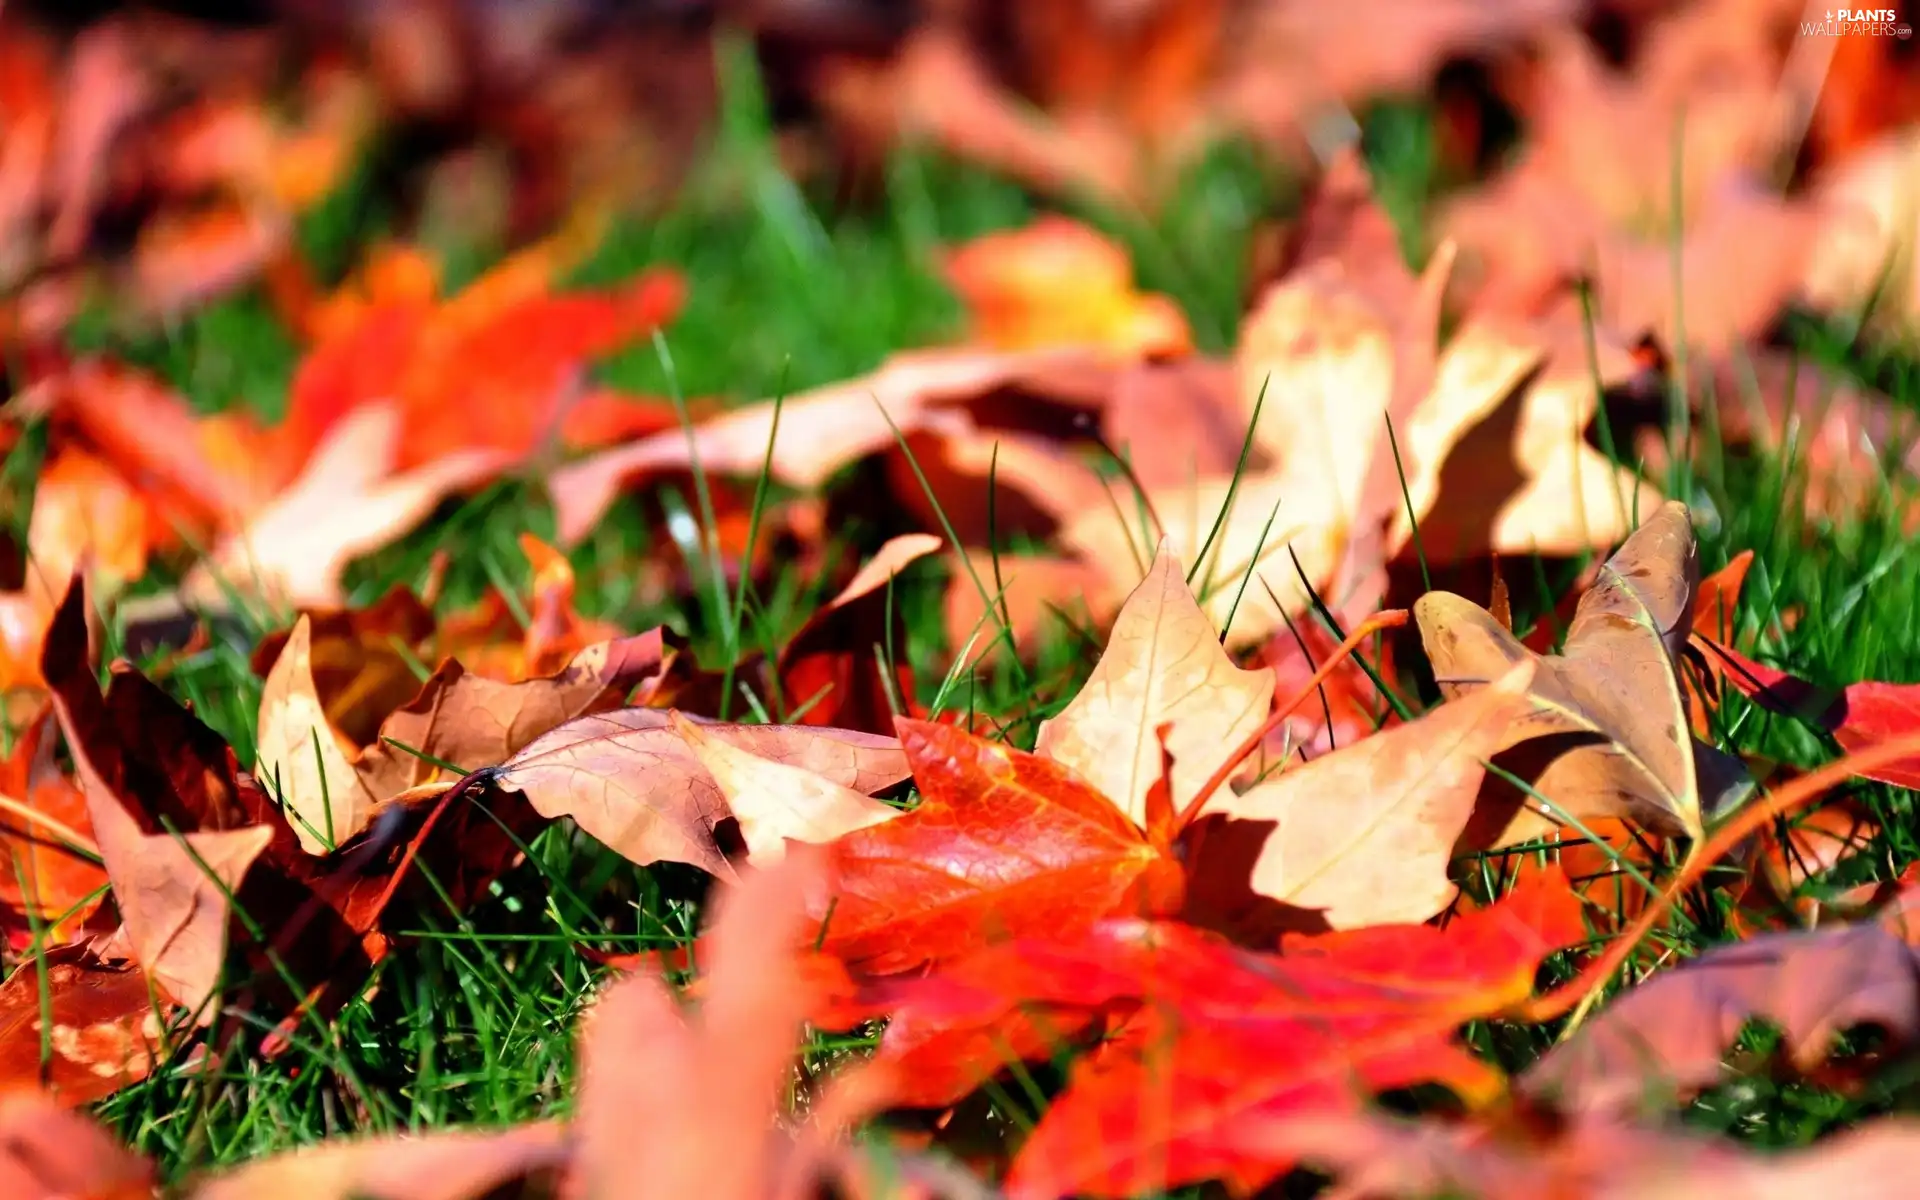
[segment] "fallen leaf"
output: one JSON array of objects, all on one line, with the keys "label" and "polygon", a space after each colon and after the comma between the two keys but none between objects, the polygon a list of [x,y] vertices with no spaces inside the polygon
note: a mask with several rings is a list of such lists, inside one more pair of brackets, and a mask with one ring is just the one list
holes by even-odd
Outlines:
[{"label": "fallen leaf", "polygon": [[85,925],[102,900],[107,877],[96,859],[84,793],[60,771],[55,758],[55,719],[49,714],[38,717],[21,730],[10,757],[0,763],[0,921],[13,941],[41,936],[47,945],[60,945]]},{"label": "fallen leaf", "polygon": [[[1119,374],[1099,418],[1108,445],[1146,489],[1174,487],[1193,481],[1232,473],[1249,437],[1247,414],[1241,408],[1234,365],[1194,355],[1171,362],[1135,364]],[[1266,452],[1250,451],[1249,467],[1263,471],[1272,464]]]},{"label": "fallen leaf", "polygon": [[1573,1036],[1544,1055],[1520,1080],[1525,1093],[1573,1111],[1613,1113],[1644,1107],[1661,1109],[1722,1079],[1727,1048],[1751,1019],[1763,1019],[1782,1031],[1781,1057],[1804,1074],[1827,1060],[1835,1037],[1854,1026],[1871,1023],[1896,1041],[1907,1041],[1920,1029],[1920,969],[1910,948],[1877,925],[1859,925],[1807,933],[1772,934],[1713,949],[1695,961],[1653,977],[1626,991]]},{"label": "fallen leaf", "polygon": [[164,1051],[167,1007],[163,997],[157,997],[144,973],[127,965],[114,966],[97,960],[80,947],[62,947],[46,951],[44,967],[31,957],[0,984],[0,1096],[25,1085],[45,1087],[49,1097],[67,1107],[89,1104],[146,1077]]},{"label": "fallen leaf", "polygon": [[1446,867],[1471,816],[1489,758],[1525,707],[1536,670],[1524,660],[1486,686],[1421,718],[1302,764],[1236,796],[1224,790],[1210,800],[1197,827],[1188,898],[1189,920],[1222,927],[1350,929],[1373,925],[1421,922],[1443,910],[1457,894]]},{"label": "fallen leaf", "polygon": [[1172,804],[1182,810],[1233,751],[1265,718],[1273,702],[1273,671],[1238,669],[1222,649],[1218,635],[1189,590],[1179,558],[1163,544],[1146,578],[1119,610],[1104,653],[1081,690],[1063,711],[1040,726],[1036,750],[1068,767],[1108,796],[1133,823],[1145,826],[1147,790],[1160,778],[1161,747],[1153,731],[1171,724],[1165,747],[1173,757]]},{"label": "fallen leaf", "polygon": [[[966,649],[972,662],[992,653],[996,644],[1001,644],[1001,619],[1007,620],[1016,646],[1031,651],[1040,640],[1090,628],[1103,616],[1100,595],[1106,588],[1106,574],[1100,568],[1070,559],[968,549],[964,565],[956,561],[951,568],[945,603],[948,646],[957,655]],[[989,615],[988,602],[1000,616]]]},{"label": "fallen leaf", "polygon": [[49,1097],[33,1091],[7,1091],[0,1096],[0,1192],[17,1200],[64,1200],[83,1196],[89,1200],[140,1200],[154,1193],[156,1172],[151,1164],[124,1149],[116,1140],[88,1118],[66,1110]]},{"label": "fallen leaf", "polygon": [[[1530,692],[1533,713],[1512,726],[1497,748],[1539,757],[1525,762],[1532,788],[1574,818],[1625,816],[1657,832],[1699,837],[1706,810],[1722,807],[1745,769],[1691,737],[1674,656],[1685,643],[1697,567],[1691,523],[1685,505],[1670,501],[1644,523],[1603,566],[1598,582],[1582,597],[1561,656],[1540,656],[1525,648],[1480,607],[1447,592],[1428,593],[1413,610],[1442,692],[1453,696],[1471,692],[1529,658],[1539,663]],[[1541,817],[1517,795],[1505,803],[1509,817],[1489,808],[1483,833],[1506,845],[1543,828]]]},{"label": "fallen leaf", "polygon": [[[720,790],[696,754],[674,729],[672,710],[631,708],[582,717],[552,729],[503,761],[494,781],[497,787],[524,794],[537,812],[549,818],[571,817],[584,831],[633,862],[680,861],[726,877],[733,873],[713,835],[713,828],[730,814]],[[710,737],[749,752],[867,794],[907,777],[907,764],[895,739],[857,732],[804,726],[713,725],[703,725]]]},{"label": "fallen leaf", "polygon": [[772,480],[803,489],[817,488],[844,465],[895,445],[897,435],[922,428],[940,407],[1018,384],[1027,378],[1102,369],[1082,348],[1051,348],[1019,353],[996,353],[970,349],[899,353],[871,375],[726,412],[687,431],[674,429],[583,459],[554,471],[548,479],[561,544],[574,544],[594,526],[624,485],[655,472],[689,470],[696,458],[702,470],[721,475],[757,476],[765,465]]},{"label": "fallen leaf", "polygon": [[[76,582],[50,628],[43,662],[69,749],[78,765],[95,829],[135,947],[178,959],[184,990],[207,982],[219,965],[211,943],[227,936],[226,898],[187,850],[202,839],[238,853],[260,838],[265,846],[238,884],[236,900],[246,912],[282,914],[264,946],[248,939],[244,947],[252,984],[268,1003],[325,1009],[355,993],[389,944],[379,925],[396,896],[464,906],[476,899],[515,858],[538,822],[517,796],[468,801],[429,821],[447,787],[421,789],[388,802],[382,823],[324,859],[306,852],[264,788],[238,766],[230,745],[126,663],[115,663],[104,697],[89,657],[85,594]],[[132,884],[159,883],[138,914],[128,912],[123,876]],[[434,875],[439,892],[400,871],[417,860]],[[238,868],[237,857],[216,854],[210,864]],[[307,994],[285,995],[288,976]]]},{"label": "fallen leaf", "polygon": [[[1752,659],[1719,643],[1708,643],[1708,660],[1722,666],[1721,676],[1752,701],[1771,711],[1799,719],[1830,732],[1845,750],[1858,750],[1903,734],[1920,724],[1920,685],[1868,681],[1837,688],[1822,687]],[[1862,777],[1909,788],[1920,788],[1920,759],[1902,759],[1863,771]]]},{"label": "fallen leaf", "polygon": [[110,595],[144,575],[156,532],[149,529],[150,511],[129,485],[102,460],[69,446],[55,453],[40,469],[27,536],[30,588],[48,603],[48,612],[73,572],[84,563],[96,581],[96,587]]},{"label": "fallen leaf", "polygon": [[1911,127],[1891,132],[1873,146],[1836,164],[1813,185],[1821,218],[1813,252],[1807,256],[1800,294],[1819,311],[1850,312],[1866,308],[1875,327],[1892,333],[1911,332],[1920,318],[1920,228],[1914,179],[1920,167],[1920,141]]},{"label": "fallen leaf", "polygon": [[542,1122],[501,1130],[437,1130],[422,1134],[343,1141],[332,1140],[313,1147],[272,1156],[208,1178],[189,1193],[193,1200],[255,1200],[263,1195],[296,1200],[359,1200],[364,1197],[404,1197],[408,1200],[466,1200],[511,1189],[526,1179],[551,1179],[565,1166],[570,1149],[562,1125]]},{"label": "fallen leaf", "polygon": [[1719,1139],[1598,1119],[1543,1130],[1478,1123],[1407,1122],[1372,1113],[1289,1116],[1247,1134],[1249,1152],[1296,1157],[1338,1177],[1341,1187],[1353,1195],[1471,1195],[1490,1200],[1516,1200],[1545,1195],[1617,1200],[1656,1195],[1723,1200],[1775,1200],[1827,1190],[1850,1196],[1894,1198],[1904,1185],[1898,1176],[1911,1155],[1920,1127],[1902,1118],[1881,1119],[1795,1151],[1754,1152]]},{"label": "fallen leaf", "polygon": [[[885,982],[874,1002],[911,1023],[990,1030],[1013,1010],[1115,1010],[1126,1015],[1116,1037],[1080,1060],[1018,1155],[1006,1186],[1010,1197],[1129,1196],[1217,1177],[1249,1193],[1293,1164],[1290,1156],[1248,1154],[1236,1145],[1236,1132],[1283,1114],[1351,1110],[1367,1090],[1445,1081],[1471,1099],[1498,1090],[1498,1074],[1452,1042],[1458,1024],[1525,999],[1543,957],[1586,936],[1577,905],[1558,872],[1545,872],[1489,908],[1463,916],[1444,931],[1420,926],[1383,927],[1304,940],[1302,953],[1258,955],[1179,922],[1122,920],[1099,923],[1072,937],[1050,928],[1024,940],[980,948],[925,977]],[[1033,1057],[1050,1057],[1053,1047],[1041,1043]]]},{"label": "fallen leaf", "polygon": [[638,684],[659,677],[665,660],[660,631],[588,647],[554,675],[514,683],[503,683],[467,674],[459,663],[448,659],[421,687],[415,696],[380,722],[378,740],[364,747],[350,744],[330,725],[312,675],[310,621],[303,616],[282,649],[263,690],[258,729],[259,760],[263,773],[278,779],[281,799],[298,818],[293,822],[303,847],[313,854],[324,854],[366,828],[384,803],[409,788],[428,782],[440,770],[433,760],[449,761],[470,770],[501,763],[537,738],[583,714],[621,704]]},{"label": "fallen leaf", "polygon": [[783,860],[788,839],[815,844],[830,842],[844,834],[899,817],[900,811],[811,771],[760,756],[707,732],[680,713],[672,713],[674,729],[708,774],[740,826],[751,866],[764,867]]},{"label": "fallen leaf", "polygon": [[509,459],[489,450],[458,451],[403,474],[390,474],[400,449],[399,413],[392,406],[369,403],[333,425],[299,477],[287,489],[249,517],[243,529],[222,541],[182,582],[182,595],[199,609],[222,611],[234,589],[296,606],[327,606],[341,603],[339,576],[352,559],[382,546],[420,522],[449,495],[495,476]]},{"label": "fallen leaf", "polygon": [[825,924],[819,947],[861,972],[878,975],[898,973],[965,953],[992,940],[1042,933],[1068,935],[1112,913],[1138,884],[1151,890],[1171,864],[1113,802],[1061,763],[986,741],[947,725],[901,719],[901,745],[922,797],[919,807],[895,820],[850,833],[831,844],[834,864],[833,889],[813,915]]},{"label": "fallen leaf", "polygon": [[1064,345],[1093,345],[1118,356],[1178,356],[1192,349],[1185,318],[1169,297],[1135,292],[1127,252],[1087,226],[1064,216],[1046,215],[1019,229],[986,234],[946,253],[944,274],[971,314],[973,339],[998,349],[1015,350]]},{"label": "fallen leaf", "polygon": [[[1364,661],[1359,651],[1338,662],[1327,675],[1291,712],[1249,764],[1257,772],[1295,752],[1311,759],[1358,742],[1400,719],[1375,680],[1395,678],[1391,642],[1382,640],[1373,651],[1373,662]],[[1275,696],[1283,704],[1301,692],[1336,651],[1340,643],[1318,618],[1303,618],[1274,636],[1261,651],[1261,660],[1276,673]]]},{"label": "fallen leaf", "polygon": [[889,539],[834,597],[814,613],[781,650],[776,665],[782,695],[789,708],[806,707],[798,723],[877,732],[890,728],[897,706],[913,703],[913,676],[904,663],[905,625],[893,587],[895,577],[907,566],[941,548],[941,538],[928,534],[910,534]]}]

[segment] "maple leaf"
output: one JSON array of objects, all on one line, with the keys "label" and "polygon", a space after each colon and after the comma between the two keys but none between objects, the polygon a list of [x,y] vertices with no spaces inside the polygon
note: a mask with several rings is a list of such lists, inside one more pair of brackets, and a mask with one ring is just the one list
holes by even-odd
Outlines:
[{"label": "maple leaf", "polygon": [[[970,659],[991,653],[1002,618],[1017,646],[1031,646],[1034,639],[1046,633],[1093,623],[1095,606],[1108,586],[1106,571],[1099,566],[1063,557],[999,553],[968,549],[964,563],[952,566],[945,598],[945,621],[949,646],[957,655],[971,645]],[[973,582],[980,578],[988,594]],[[999,617],[988,612],[988,601]]]},{"label": "maple leaf", "polygon": [[372,744],[356,746],[332,726],[313,676],[310,619],[302,616],[281,649],[263,689],[258,728],[259,761],[263,772],[277,778],[284,803],[294,813],[301,842],[311,853],[325,853],[366,828],[389,798],[430,780],[439,769],[431,759],[485,767],[504,760],[541,735],[584,713],[617,705],[641,682],[659,677],[665,658],[660,632],[589,646],[554,675],[507,684],[468,674],[455,659],[444,662],[409,701],[386,716]]},{"label": "maple leaf", "polygon": [[1819,311],[1866,312],[1871,326],[1892,332],[1911,331],[1920,320],[1920,240],[1913,228],[1915,166],[1920,160],[1920,141],[1910,127],[1892,132],[1862,153],[1842,160],[1815,183],[1813,195],[1821,220],[1813,252],[1808,255],[1801,293]]},{"label": "maple leaf", "polygon": [[[1855,750],[1880,743],[1920,725],[1920,685],[1867,681],[1836,688],[1819,686],[1779,669],[1758,662],[1724,645],[1708,642],[1708,661],[1720,668],[1719,674],[1750,700],[1771,711],[1800,719],[1829,732],[1844,749]],[[1903,759],[1868,769],[1862,776],[1903,787],[1920,788],[1920,760]]]},{"label": "maple leaf", "polygon": [[400,415],[392,405],[365,404],[332,426],[294,483],[248,517],[243,527],[217,544],[209,557],[189,572],[180,593],[197,607],[219,612],[236,588],[297,606],[339,604],[339,576],[352,558],[376,549],[424,519],[446,496],[495,476],[510,460],[505,454],[487,449],[456,451],[410,471],[392,474],[402,445]]},{"label": "maple leaf", "polygon": [[791,708],[806,708],[799,723],[876,732],[889,728],[896,704],[913,703],[913,676],[904,664],[889,664],[881,659],[882,647],[897,653],[904,643],[904,622],[893,599],[892,582],[907,565],[940,549],[942,539],[928,534],[911,534],[889,539],[834,597],[812,614],[798,632],[781,648],[775,667],[781,694]]},{"label": "maple leaf", "polygon": [[568,1148],[564,1127],[550,1121],[497,1130],[445,1129],[405,1136],[327,1142],[315,1147],[265,1158],[203,1181],[189,1193],[193,1200],[254,1200],[268,1196],[294,1200],[357,1200],[366,1197],[418,1200],[443,1197],[452,1200],[497,1194],[530,1179],[550,1179],[567,1162]]},{"label": "maple leaf", "polygon": [[899,810],[809,770],[760,756],[711,734],[678,712],[672,713],[674,729],[711,778],[738,824],[748,851],[747,862],[762,867],[783,859],[787,839],[810,843],[827,843],[849,832],[899,817]]},{"label": "maple leaf", "polygon": [[1485,771],[1484,762],[1504,740],[1525,706],[1535,667],[1523,661],[1488,686],[1416,720],[1295,767],[1238,795],[1215,794],[1195,830],[1187,915],[1201,923],[1245,928],[1262,900],[1283,905],[1262,923],[1337,929],[1424,920],[1442,911],[1457,894],[1445,871],[1473,810]]},{"label": "maple leaf", "polygon": [[1064,710],[1040,726],[1036,751],[1068,767],[1104,793],[1134,824],[1145,825],[1147,792],[1160,781],[1162,748],[1155,731],[1169,725],[1164,748],[1173,758],[1171,800],[1176,810],[1183,809],[1238,745],[1263,721],[1273,702],[1273,671],[1238,669],[1222,649],[1216,631],[1188,589],[1179,559],[1163,544],[1145,579],[1121,607],[1104,652],[1084,686]]},{"label": "maple leaf", "polygon": [[1782,1032],[1781,1058],[1803,1073],[1826,1061],[1836,1037],[1853,1026],[1874,1025],[1899,1042],[1920,1034],[1920,962],[1911,948],[1880,926],[1868,924],[1811,932],[1767,935],[1711,950],[1694,961],[1637,984],[1531,1067],[1520,1082],[1530,1096],[1579,1112],[1620,1112],[1637,1107],[1662,1107],[1720,1081],[1727,1048],[1751,1019],[1764,1019]]},{"label": "maple leaf", "polygon": [[825,924],[819,947],[867,974],[892,974],[960,954],[991,940],[1051,931],[1067,935],[1109,914],[1140,884],[1151,892],[1176,866],[1106,797],[1062,764],[972,736],[945,724],[899,719],[900,743],[922,797],[919,807],[894,820],[850,833],[833,842],[834,886],[814,915]]},{"label": "maple leaf", "polygon": [[[935,1049],[973,1061],[940,1063],[912,1037],[883,1036],[876,1062],[934,1066],[962,1088],[1004,1065],[1009,1046],[1028,1058],[1050,1058],[1060,1041],[1001,1036],[1015,1011],[1037,1012],[1059,1032],[1104,1013],[1112,1038],[1081,1061],[1021,1151],[1007,1182],[1009,1196],[1132,1195],[1218,1176],[1250,1191],[1292,1165],[1290,1156],[1242,1151],[1236,1131],[1280,1115],[1354,1108],[1364,1090],[1446,1081],[1472,1099],[1498,1088],[1497,1073],[1452,1043],[1457,1025],[1517,1003],[1531,992],[1536,969],[1545,955],[1585,937],[1578,906],[1557,870],[1530,879],[1499,903],[1459,918],[1444,931],[1425,926],[1387,926],[1303,940],[1281,955],[1254,953],[1181,922],[1129,919],[1098,922],[1069,937],[1051,929],[954,959],[925,977],[884,982],[864,998],[871,1010],[891,1011],[902,1029],[948,1031]],[[842,1018],[866,1014],[842,1007]]]},{"label": "maple leaf", "polygon": [[1021,352],[993,352],[974,349],[917,351],[896,354],[871,375],[828,385],[790,397],[733,409],[699,424],[691,432],[672,429],[571,463],[549,474],[547,487],[555,505],[559,541],[571,545],[591,530],[624,486],[657,473],[690,470],[697,459],[701,469],[721,475],[757,476],[765,465],[770,479],[799,488],[816,489],[844,465],[894,446],[899,435],[955,422],[951,407],[996,391],[1029,385],[1046,386],[1063,376],[1071,383],[1090,371],[1102,379],[1109,371],[1082,348],[1052,348]]},{"label": "maple leaf", "polygon": [[[1534,712],[1511,728],[1500,749],[1532,745],[1520,753],[1542,755],[1545,761],[1532,763],[1531,788],[1573,817],[1626,816],[1656,831],[1699,837],[1706,809],[1722,808],[1746,777],[1743,766],[1691,737],[1674,657],[1687,637],[1697,560],[1686,506],[1671,501],[1646,521],[1602,567],[1599,580],[1581,599],[1561,656],[1540,656],[1523,646],[1480,607],[1449,593],[1431,592],[1415,604],[1415,616],[1443,693],[1463,695],[1530,659],[1539,663],[1530,694]],[[1504,843],[1538,828],[1541,818],[1514,799],[1515,822],[1498,836]]]},{"label": "maple leaf", "polygon": [[[214,943],[227,938],[227,898],[201,864],[225,878],[244,912],[287,914],[264,947],[250,940],[242,947],[258,970],[254,985],[270,988],[268,999],[302,1004],[336,1004],[360,986],[363,971],[386,952],[388,938],[378,927],[395,896],[419,885],[401,872],[418,859],[456,906],[472,902],[517,856],[534,823],[533,814],[510,795],[485,809],[471,802],[438,812],[446,786],[422,789],[389,802],[381,830],[370,830],[325,858],[308,853],[263,788],[237,764],[231,747],[131,666],[116,663],[104,697],[88,658],[85,591],[76,581],[56,615],[42,660],[46,674],[123,916],[130,949],[148,970],[172,974],[182,1002],[219,975]],[[310,992],[291,998],[270,990],[290,975]],[[241,872],[247,852],[254,853],[251,868]]]},{"label": "maple leaf", "polygon": [[1543,1131],[1509,1122],[1451,1124],[1403,1121],[1372,1113],[1308,1115],[1282,1118],[1247,1134],[1248,1148],[1270,1154],[1286,1152],[1338,1177],[1343,1190],[1352,1195],[1470,1195],[1489,1200],[1518,1200],[1545,1195],[1621,1200],[1654,1194],[1733,1200],[1801,1195],[1822,1191],[1861,1197],[1897,1195],[1900,1166],[1911,1159],[1920,1126],[1900,1118],[1879,1120],[1798,1151],[1755,1153],[1717,1139],[1602,1120],[1577,1122]]},{"label": "maple leaf", "polygon": [[[631,708],[582,717],[552,729],[500,763],[491,780],[496,788],[524,794],[535,810],[548,818],[571,817],[584,831],[633,862],[681,861],[723,876],[733,873],[712,831],[730,814],[717,784],[676,728],[676,720],[697,720],[670,710]],[[864,793],[881,789],[907,777],[907,764],[895,739],[860,732],[805,726],[732,725],[702,722],[707,737]]]},{"label": "maple leaf", "polygon": [[1079,221],[1047,214],[1020,229],[986,234],[948,252],[943,263],[947,279],[971,314],[974,339],[999,349],[1016,350],[1055,345],[1093,345],[1119,356],[1177,356],[1192,349],[1185,317],[1168,297],[1135,293],[1127,252]]}]

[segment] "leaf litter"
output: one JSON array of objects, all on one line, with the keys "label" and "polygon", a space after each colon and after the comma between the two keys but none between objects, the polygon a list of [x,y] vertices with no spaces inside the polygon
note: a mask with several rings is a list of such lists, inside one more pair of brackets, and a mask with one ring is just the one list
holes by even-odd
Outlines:
[{"label": "leaf litter", "polygon": [[[0,903],[0,1191],[22,1195],[361,1196],[1137,1196],[1216,1181],[1236,1195],[1328,1177],[1348,1195],[1900,1194],[1914,1126],[1892,1115],[1776,1155],[1676,1127],[1698,1098],[1765,1073],[1847,1097],[1896,1086],[1917,1018],[1904,812],[1920,756],[1914,685],[1796,657],[1807,628],[1880,645],[1849,613],[1896,568],[1878,563],[1833,610],[1778,607],[1781,564],[1852,543],[1724,542],[1756,527],[1701,478],[1742,460],[1830,526],[1912,526],[1913,441],[1880,352],[1914,333],[1913,121],[1897,14],[1787,37],[1799,5],[1362,5],[1337,20],[1290,0],[966,6],[912,14],[754,4],[728,16],[769,88],[768,149],[794,177],[860,197],[906,145],[968,160],[1052,203],[1092,195],[1153,218],[1177,211],[1175,181],[1229,144],[1303,180],[1296,216],[1249,267],[1244,309],[1226,322],[1194,305],[1180,256],[1086,206],[916,252],[963,313],[946,345],[889,346],[753,402],[678,395],[677,338],[716,285],[671,257],[607,284],[608,233],[696,193],[798,196],[767,161],[695,168],[728,138],[729,41],[706,28],[569,3],[536,17],[465,3],[278,15],[247,29],[118,9],[53,23],[31,5],[0,12],[0,343],[7,353],[0,551]],[[530,1024],[578,1015],[579,1084],[499,1111],[527,1122],[339,1139],[234,1165],[195,1122],[274,1076],[324,1095],[325,1129],[392,1129],[385,1093],[325,1056],[405,986],[429,925],[449,919],[470,948],[537,930],[590,962]],[[475,600],[461,542],[370,601],[367,567],[519,494],[526,586],[494,568]],[[265,389],[141,348],[252,310],[275,324],[288,361]],[[1415,100],[1427,175],[1414,204],[1379,150],[1382,99]],[[1847,371],[1804,370],[1784,349],[1812,317],[1847,333]],[[377,208],[384,240],[322,245],[329,205]],[[615,387],[650,341],[672,396]],[[1755,753],[1774,720],[1833,761]],[[635,493],[660,550],[619,547]],[[1701,580],[1697,536],[1740,556]],[[459,1092],[413,1065],[399,1092]],[[658,625],[606,594],[666,600]],[[605,952],[639,921],[642,952]]]}]

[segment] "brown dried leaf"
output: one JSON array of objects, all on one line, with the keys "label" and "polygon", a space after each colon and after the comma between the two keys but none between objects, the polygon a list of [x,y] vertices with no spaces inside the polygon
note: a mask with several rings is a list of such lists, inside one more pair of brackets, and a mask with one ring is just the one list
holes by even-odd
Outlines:
[{"label": "brown dried leaf", "polygon": [[[547,818],[571,817],[583,830],[632,861],[644,865],[662,860],[685,862],[724,877],[733,873],[714,837],[713,828],[730,814],[717,784],[673,726],[673,710],[632,708],[578,718],[540,737],[504,763],[495,783],[502,788],[524,794],[535,809]],[[733,725],[701,722],[709,736],[746,751],[868,794],[904,779],[909,773],[897,739],[859,732],[803,726]]]},{"label": "brown dried leaf", "polygon": [[1431,714],[1294,767],[1240,795],[1220,794],[1205,809],[1189,886],[1188,907],[1202,923],[1270,932],[1277,928],[1349,928],[1424,921],[1446,908],[1457,892],[1445,873],[1457,840],[1472,814],[1488,758],[1525,706],[1536,669],[1524,661],[1470,696],[1449,702]]},{"label": "brown dried leaf", "polygon": [[[1698,837],[1703,824],[1703,799],[1711,810],[1724,806],[1746,775],[1739,764],[1691,737],[1675,659],[1687,636],[1698,564],[1687,507],[1670,501],[1644,523],[1603,566],[1598,583],[1582,597],[1561,656],[1536,656],[1480,607],[1451,593],[1429,592],[1413,608],[1442,692],[1458,697],[1503,676],[1518,662],[1537,660],[1529,715],[1513,724],[1497,748],[1535,757],[1502,764],[1529,778],[1534,789],[1577,818],[1626,816],[1652,830]],[[1541,818],[1516,795],[1497,816],[1485,811],[1475,822],[1503,843],[1540,831]]]},{"label": "brown dried leaf", "polygon": [[[50,1096],[67,1106],[85,1105],[146,1077],[162,1047],[163,1016],[147,978],[139,970],[102,963],[78,947],[63,947],[46,954],[46,1008],[42,1006],[39,962],[30,959],[0,984],[0,1095],[19,1085],[45,1086]],[[42,1069],[43,1028],[50,1057]]]},{"label": "brown dried leaf", "polygon": [[1036,750],[1072,769],[1106,795],[1137,824],[1145,826],[1147,794],[1161,778],[1162,748],[1154,731],[1171,724],[1165,745],[1173,760],[1171,802],[1178,812],[1260,723],[1273,703],[1273,670],[1239,670],[1222,649],[1217,632],[1190,592],[1178,556],[1163,545],[1147,577],[1121,608],[1105,650],[1082,690],[1064,710],[1040,726]]},{"label": "brown dried leaf", "polygon": [[364,829],[392,796],[433,779],[439,770],[428,758],[449,761],[470,770],[500,763],[538,736],[581,714],[620,704],[636,685],[660,675],[665,658],[660,631],[587,647],[555,675],[509,684],[470,674],[450,659],[419,689],[417,696],[382,721],[377,741],[365,748],[353,745],[331,726],[312,675],[310,621],[302,616],[269,673],[259,715],[258,746],[261,769],[279,780],[281,798],[300,818],[293,824],[305,850],[322,855]]},{"label": "brown dried leaf", "polygon": [[1750,1019],[1763,1019],[1781,1029],[1783,1058],[1803,1073],[1827,1060],[1835,1037],[1849,1028],[1870,1023],[1902,1043],[1920,1032],[1920,962],[1911,948],[1880,926],[1869,924],[1805,933],[1768,935],[1714,949],[1692,963],[1658,975],[1625,992],[1569,1040],[1559,1044],[1520,1078],[1526,1093],[1581,1112],[1614,1113],[1649,1105],[1660,1109],[1721,1079],[1726,1050]]},{"label": "brown dried leaf", "polygon": [[784,859],[787,839],[814,844],[828,843],[846,833],[895,818],[899,811],[848,787],[798,767],[764,758],[710,734],[678,712],[672,713],[673,727],[709,774],[740,826],[750,865],[764,867]]}]

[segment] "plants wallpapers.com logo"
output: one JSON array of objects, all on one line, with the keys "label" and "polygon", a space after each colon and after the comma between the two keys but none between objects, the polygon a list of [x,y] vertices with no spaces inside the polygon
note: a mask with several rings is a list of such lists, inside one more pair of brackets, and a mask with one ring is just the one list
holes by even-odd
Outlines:
[{"label": "plants wallpapers.com logo", "polygon": [[1912,37],[1912,27],[1897,10],[1889,8],[1837,8],[1826,11],[1823,20],[1801,22],[1801,36],[1835,37],[1850,36],[1885,37],[1908,39]]}]

